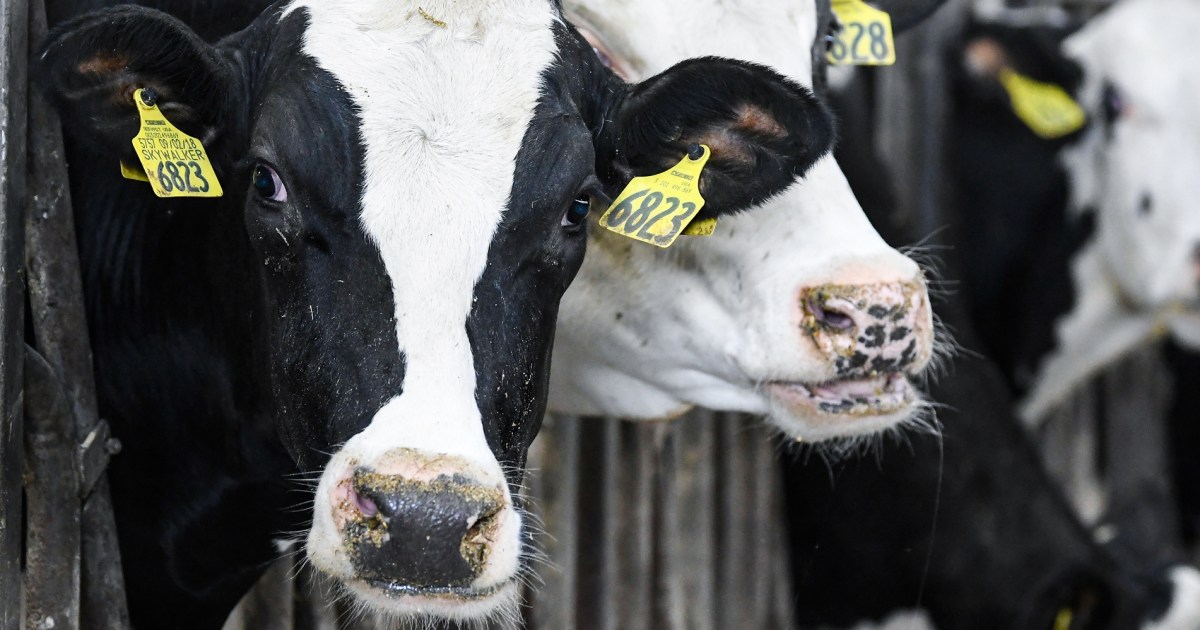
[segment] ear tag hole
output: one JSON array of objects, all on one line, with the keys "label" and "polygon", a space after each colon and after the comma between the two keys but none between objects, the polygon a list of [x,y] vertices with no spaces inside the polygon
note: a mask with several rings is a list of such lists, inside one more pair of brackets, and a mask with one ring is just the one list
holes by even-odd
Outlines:
[{"label": "ear tag hole", "polygon": [[[666,249],[682,234],[686,233],[692,221],[703,207],[705,202],[698,189],[699,178],[711,154],[708,145],[692,145],[679,163],[659,174],[634,178],[598,220],[602,226],[621,235]],[[698,235],[711,234],[717,219],[709,219],[695,223],[712,224],[697,232]]]},{"label": "ear tag hole", "polygon": [[831,6],[841,26],[830,43],[826,58],[831,65],[893,65],[896,60],[894,39],[890,15],[886,12],[872,7],[862,0],[832,0]]},{"label": "ear tag hole", "polygon": [[[140,119],[140,128],[132,143],[141,164],[143,173],[158,197],[221,197],[223,191],[207,153],[200,141],[176,128],[157,107],[158,94],[150,87],[135,91],[134,100]],[[122,175],[129,179],[139,179],[134,168],[122,163]]]},{"label": "ear tag hole", "polygon": [[1008,95],[1014,112],[1021,121],[1042,139],[1054,139],[1068,135],[1082,128],[1086,122],[1086,114],[1080,106],[1063,88],[1054,84],[1041,82],[1019,73],[1007,66],[999,70],[998,78]]}]

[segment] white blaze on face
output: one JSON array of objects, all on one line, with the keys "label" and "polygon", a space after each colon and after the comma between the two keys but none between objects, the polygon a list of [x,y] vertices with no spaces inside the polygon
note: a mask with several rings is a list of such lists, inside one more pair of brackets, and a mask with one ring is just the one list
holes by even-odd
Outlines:
[{"label": "white blaze on face", "polygon": [[[330,460],[318,490],[308,553],[318,568],[338,578],[353,576],[329,507],[329,492],[357,466],[366,466],[399,447],[462,457],[503,487],[507,503],[511,504],[502,471],[486,442],[476,401],[473,355],[465,328],[475,284],[483,272],[492,237],[506,207],[513,181],[515,159],[538,100],[543,71],[553,61],[552,12],[548,0],[432,0],[410,1],[297,0],[287,10],[305,9],[310,19],[303,50],[339,81],[359,110],[365,154],[365,180],[361,200],[361,226],[378,247],[394,292],[397,340],[405,363],[403,393],[384,405],[365,430],[348,441]],[[507,577],[516,566],[520,523],[514,511],[478,585]]]},{"label": "white blaze on face", "polygon": [[[665,251],[635,243],[593,225],[589,235],[588,256],[561,306],[551,381],[550,408],[554,411],[650,418],[679,414],[694,404],[725,410],[766,413],[788,434],[813,439],[876,431],[904,418],[894,415],[863,421],[827,423],[821,426],[785,407],[761,385],[773,381],[820,383],[836,377],[833,364],[802,331],[798,322],[801,288],[830,284],[923,283],[917,265],[885,244],[869,223],[832,156],[821,159],[800,182],[766,204],[733,217],[722,217],[712,238],[683,237]],[[633,0],[566,0],[567,14],[600,31],[601,37],[643,77],[649,77],[686,58],[707,55],[735,57],[768,65],[799,83],[812,86],[810,47],[816,35],[816,7],[813,1],[750,0],[739,2],[668,0],[650,3]],[[925,307],[925,334],[931,326]]]},{"label": "white blaze on face", "polygon": [[[1171,302],[1196,302],[1200,297],[1200,274],[1195,253],[1200,243],[1200,119],[1200,78],[1194,72],[1200,65],[1200,50],[1193,42],[1200,29],[1200,5],[1191,0],[1123,0],[1066,41],[1063,50],[1086,71],[1079,98],[1092,115],[1092,125],[1079,145],[1067,151],[1064,157],[1072,183],[1072,208],[1097,210],[1097,244],[1108,275],[1139,310],[1156,310]],[[1106,83],[1116,89],[1122,112],[1109,134],[1102,120]]]}]

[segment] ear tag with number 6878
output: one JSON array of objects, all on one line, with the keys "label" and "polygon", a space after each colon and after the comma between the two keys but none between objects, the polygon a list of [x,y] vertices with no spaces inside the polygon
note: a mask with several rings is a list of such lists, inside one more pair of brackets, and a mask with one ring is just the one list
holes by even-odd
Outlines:
[{"label": "ear tag with number 6878", "polygon": [[199,140],[184,133],[167,120],[156,104],[156,96],[152,90],[139,89],[135,92],[134,99],[141,121],[140,129],[132,142],[143,169],[156,195],[160,197],[220,197],[223,192],[207,153]]},{"label": "ear tag with number 6878", "polygon": [[891,20],[888,13],[873,7],[860,0],[832,0],[832,9],[842,27],[833,40],[827,53],[826,58],[831,65],[893,65],[896,59]]},{"label": "ear tag with number 6878", "polygon": [[699,177],[711,154],[708,145],[698,145],[699,151],[692,150],[676,165],[659,174],[634,178],[599,219],[602,226],[619,234],[663,248],[669,247],[685,229],[702,208],[705,202],[698,189]]}]

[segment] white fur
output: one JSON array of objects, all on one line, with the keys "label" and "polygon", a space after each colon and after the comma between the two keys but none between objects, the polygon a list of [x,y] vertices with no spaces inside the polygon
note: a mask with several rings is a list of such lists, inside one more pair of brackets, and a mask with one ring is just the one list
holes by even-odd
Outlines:
[{"label": "white fur", "polygon": [[1195,630],[1200,627],[1200,572],[1191,567],[1183,566],[1177,566],[1171,570],[1171,580],[1174,586],[1171,608],[1159,620],[1144,625],[1142,630]]},{"label": "white fur", "polygon": [[[683,237],[667,250],[644,246],[592,225],[587,259],[561,305],[551,382],[550,407],[559,412],[653,418],[674,416],[695,405],[725,410],[772,414],[775,424],[793,436],[819,440],[827,427],[816,427],[776,405],[761,385],[772,380],[818,382],[834,377],[833,366],[797,325],[799,288],[828,283],[876,283],[920,280],[918,266],[885,244],[869,223],[832,157],[825,157],[800,182],[769,203],[735,217],[722,218],[712,238]],[[736,3],[704,1],[567,0],[565,10],[601,30],[607,44],[645,78],[683,59],[703,55],[721,55],[765,63],[802,84],[811,85],[811,62],[808,50],[816,29],[815,4],[810,0],[748,0]],[[853,426],[842,426],[837,432],[853,432]]]},{"label": "white fur", "polygon": [[926,612],[920,609],[912,610],[903,610],[895,612],[880,622],[865,622],[857,624],[846,630],[937,630]]},{"label": "white fur", "polygon": [[[398,447],[463,457],[483,471],[484,480],[504,487],[506,502],[512,506],[502,472],[485,439],[476,402],[473,357],[465,326],[475,285],[484,270],[489,246],[510,194],[516,155],[538,100],[542,71],[552,62],[555,50],[550,27],[554,16],[547,0],[297,0],[287,10],[305,9],[311,18],[303,49],[338,80],[359,109],[365,153],[365,184],[362,196],[361,225],[379,249],[394,292],[397,339],[406,364],[403,393],[386,403],[364,431],[350,439],[331,459],[318,488],[307,552],[315,565],[327,574],[346,579],[354,576],[332,516],[329,496],[335,485],[355,466],[366,465]],[[486,570],[473,586],[484,588],[512,578],[518,565],[520,518],[511,508]],[[430,612],[446,617],[461,608],[474,618],[488,613],[478,605],[443,606],[378,597],[362,600],[388,612]],[[421,15],[418,6],[428,15],[446,23],[444,27]]]},{"label": "white fur", "polygon": [[[1057,346],[1038,368],[1035,385],[1021,407],[1026,420],[1036,423],[1097,371],[1155,335],[1167,331],[1183,344],[1200,348],[1200,335],[1190,323],[1200,305],[1200,276],[1192,255],[1200,243],[1200,177],[1200,113],[1193,104],[1200,101],[1200,80],[1192,70],[1200,65],[1200,51],[1192,44],[1200,25],[1200,5],[1190,0],[1123,0],[1064,43],[1063,50],[1086,70],[1080,97],[1094,123],[1077,145],[1064,152],[1063,161],[1071,180],[1071,208],[1077,211],[1090,208],[1096,210],[1096,240],[1072,263],[1077,303],[1057,326]],[[1100,117],[1104,81],[1112,83],[1122,95],[1126,111],[1108,138]],[[1149,214],[1140,215],[1137,210],[1142,194],[1149,194],[1154,202]]]}]

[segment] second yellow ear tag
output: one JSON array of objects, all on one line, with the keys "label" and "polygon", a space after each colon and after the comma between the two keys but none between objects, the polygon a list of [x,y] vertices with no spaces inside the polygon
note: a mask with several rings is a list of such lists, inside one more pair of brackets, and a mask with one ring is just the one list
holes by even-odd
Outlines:
[{"label": "second yellow ear tag", "polygon": [[830,65],[893,65],[896,60],[894,40],[890,15],[865,3],[861,0],[832,0],[832,9],[842,27],[831,44],[826,56]]},{"label": "second yellow ear tag", "polygon": [[1086,113],[1070,95],[1058,85],[1038,81],[1018,73],[1010,68],[1003,68],[999,74],[999,80],[1008,94],[1015,114],[1038,136],[1047,139],[1059,138],[1074,132],[1083,127],[1086,121]]},{"label": "second yellow ear tag", "polygon": [[619,234],[663,248],[669,247],[685,229],[702,208],[705,202],[698,189],[699,177],[711,154],[708,145],[699,145],[702,152],[696,160],[687,155],[676,165],[660,174],[634,178],[599,219],[602,226]]},{"label": "second yellow ear tag", "polygon": [[134,100],[140,116],[141,124],[139,132],[132,141],[142,167],[156,195],[160,197],[220,197],[223,192],[207,153],[199,140],[182,132],[166,119],[152,98],[145,98],[145,90],[139,89],[135,92]]}]

